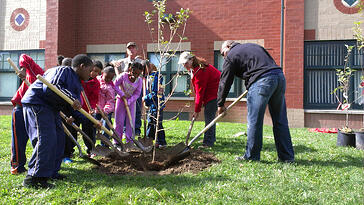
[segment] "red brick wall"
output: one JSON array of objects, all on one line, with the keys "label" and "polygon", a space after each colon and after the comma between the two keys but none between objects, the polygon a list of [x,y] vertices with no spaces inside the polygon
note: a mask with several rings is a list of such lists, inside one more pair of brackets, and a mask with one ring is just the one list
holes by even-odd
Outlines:
[{"label": "red brick wall", "polygon": [[286,78],[287,84],[286,94],[287,108],[296,108],[303,109],[303,84],[304,74],[303,70],[304,34],[304,0],[296,0],[294,1],[286,1],[285,10],[285,30],[284,34],[285,38],[284,45],[284,63],[283,67]]},{"label": "red brick wall", "polygon": [[46,40],[44,44],[45,44],[45,69],[52,67],[57,65],[57,58],[56,58],[58,54],[57,52],[58,46],[58,17],[59,7],[58,0],[47,0],[46,23]]},{"label": "red brick wall", "polygon": [[[55,65],[56,54],[71,56],[78,53],[86,53],[86,44],[117,44],[135,41],[139,46],[141,56],[142,54],[141,47],[147,48],[146,44],[152,42],[148,29],[143,16],[144,11],[149,11],[153,10],[151,2],[146,0],[142,1],[111,0],[106,2],[101,0],[89,1],[85,0],[75,1],[66,0],[62,1],[47,0],[47,31],[46,54],[46,66]],[[186,32],[193,50],[197,55],[206,58],[212,65],[214,61],[214,41],[221,41],[229,39],[264,39],[265,46],[280,65],[280,20],[281,0],[252,1],[246,0],[216,0],[212,2],[208,0],[195,1],[191,0],[169,0],[167,6],[167,11],[173,13],[181,8],[190,8],[193,12],[189,20]],[[304,30],[304,0],[288,1],[286,4],[284,57],[285,61],[283,68],[287,78],[287,104],[289,108],[303,108],[303,52]],[[50,19],[50,17],[57,17],[58,14],[59,18]]]}]

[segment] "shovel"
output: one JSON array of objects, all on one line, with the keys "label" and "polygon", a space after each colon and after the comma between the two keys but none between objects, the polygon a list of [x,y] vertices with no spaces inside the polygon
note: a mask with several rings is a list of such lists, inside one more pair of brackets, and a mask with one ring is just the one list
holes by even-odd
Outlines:
[{"label": "shovel", "polygon": [[72,142],[73,140],[73,143],[75,143],[79,151],[79,157],[84,159],[89,162],[98,166],[101,166],[101,164],[97,161],[93,159],[88,157],[88,156],[83,154],[81,148],[81,146],[80,145],[72,135],[65,125],[62,123],[64,130],[64,131],[69,138],[70,138]]},{"label": "shovel", "polygon": [[124,146],[123,148],[123,143],[120,137],[115,130],[112,124],[104,112],[99,106],[100,105],[96,105],[96,107],[98,111],[101,115],[102,117],[106,122],[109,127],[110,128],[111,128],[114,134],[114,135],[110,136],[115,140],[116,140],[119,145],[120,143],[120,147],[121,145],[123,149],[125,152]]},{"label": "shovel", "polygon": [[124,102],[127,113],[129,120],[129,122],[132,128],[133,132],[133,136],[131,138],[134,144],[140,149],[144,152],[146,153],[151,151],[153,147],[152,146],[144,147],[143,144],[134,138],[134,124],[133,124],[131,115],[129,107],[127,103],[127,99],[126,101],[125,97],[122,97],[122,99]]},{"label": "shovel", "polygon": [[190,141],[187,145],[181,146],[181,143],[177,144],[176,146],[172,148],[170,153],[165,163],[166,164],[168,165],[179,161],[185,158],[190,154],[191,144],[197,139],[210,128],[216,123],[218,119],[222,118],[228,110],[232,107],[244,97],[246,96],[248,91],[247,90],[242,94],[232,103],[228,106],[224,112],[220,114],[211,122]]},{"label": "shovel", "polygon": [[[50,83],[40,75],[37,75],[37,78],[46,85],[50,89],[54,92],[71,105],[73,104],[73,102],[70,98],[60,91],[60,90]],[[87,112],[82,108],[80,108],[79,111],[92,122],[96,125],[100,124],[99,123],[99,121],[94,118]],[[103,126],[101,126],[101,129],[110,136],[114,135],[113,134],[112,132]],[[118,152],[120,156],[125,156],[125,153],[123,153],[118,150],[114,147],[112,147],[114,151]]]},{"label": "shovel", "polygon": [[[179,152],[181,150],[185,149],[185,148],[188,144],[189,137],[190,137],[193,126],[194,125],[195,117],[193,117],[190,124],[189,129],[187,134],[185,143],[183,142],[181,142],[176,145],[172,148],[172,153]],[[177,151],[174,151],[175,150]]]},{"label": "shovel", "polygon": [[[101,146],[96,146],[96,148],[94,143],[87,134],[83,132],[83,130],[79,128],[76,124],[72,122],[71,126],[81,134],[91,145],[92,146],[91,153],[93,153],[100,156],[111,156],[109,155],[113,152],[115,152],[121,156],[121,157],[129,155],[126,153],[119,153],[119,150],[117,151],[114,150],[112,151],[109,149],[105,147]],[[66,121],[66,117],[64,113],[60,112],[61,117]],[[99,139],[101,140],[106,144],[108,143],[103,141],[105,141],[104,139]],[[108,141],[108,139],[106,138],[107,139],[106,141]]]}]

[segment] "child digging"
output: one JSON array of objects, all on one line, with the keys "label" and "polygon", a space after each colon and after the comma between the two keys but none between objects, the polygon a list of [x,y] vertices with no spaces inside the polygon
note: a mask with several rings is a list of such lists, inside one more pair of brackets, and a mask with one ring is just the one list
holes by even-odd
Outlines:
[{"label": "child digging", "polygon": [[59,111],[64,111],[81,108],[80,100],[80,93],[82,89],[81,80],[85,80],[89,79],[91,70],[93,67],[93,63],[91,59],[85,55],[76,55],[72,61],[72,67],[58,67],[47,70],[43,77],[69,97],[74,101],[72,107],[39,80],[36,80],[28,89],[21,101],[23,108],[26,131],[31,141],[34,150],[31,158],[29,162],[29,168],[28,173],[23,182],[24,187],[45,188],[53,188],[53,184],[48,183],[49,178],[62,180],[66,177],[58,173],[61,163],[63,155],[64,143],[65,138],[60,116]]},{"label": "child digging", "polygon": [[[25,82],[23,82],[11,100],[14,107],[12,113],[12,138],[11,147],[12,145],[11,154],[11,174],[17,174],[22,173],[27,171],[25,167],[26,161],[26,148],[27,142],[29,138],[26,132],[23,114],[23,110],[21,100],[28,88]],[[36,80],[36,75],[43,75],[44,72],[40,66],[36,64],[32,58],[25,54],[22,54],[19,59],[19,65],[21,69],[19,76],[22,80],[25,76],[25,79],[32,83]]]},{"label": "child digging", "polygon": [[[161,75],[159,81],[159,87],[158,84],[158,79],[159,73],[156,68],[154,64],[149,64],[146,60],[146,73],[147,77],[146,96],[142,97],[145,103],[149,108],[147,122],[148,120],[147,131],[146,136],[150,139],[154,139],[156,130],[158,129],[156,147],[160,149],[165,148],[167,144],[165,138],[165,132],[162,123],[163,119],[164,97],[163,89],[161,85],[163,84],[163,78]],[[157,112],[159,108],[159,112],[158,127],[156,126],[157,122]],[[158,104],[158,96],[159,98],[159,107]]]},{"label": "child digging", "polygon": [[[135,126],[130,124],[135,122],[135,111],[136,101],[140,95],[142,88],[142,79],[139,77],[142,72],[143,68],[142,64],[138,63],[139,62],[135,62],[131,64],[130,63],[128,72],[125,72],[118,76],[114,83],[115,87],[115,90],[117,94],[116,102],[115,115],[115,130],[119,136],[123,136],[124,121],[126,126],[126,141],[127,145],[126,147],[130,149],[134,149],[136,147],[133,145],[132,138],[135,131],[131,128]],[[126,107],[122,98],[126,98],[127,102],[127,106],[129,107],[131,115],[131,123],[127,114]]]},{"label": "child digging", "polygon": [[[103,112],[106,114],[110,122],[111,122],[112,115],[115,109],[115,92],[114,85],[113,81],[112,81],[115,75],[115,71],[113,67],[111,66],[107,66],[102,70],[102,74],[101,76],[97,76],[98,82],[99,80],[100,86],[99,98],[98,104]],[[109,129],[108,125],[105,120],[102,119],[101,121],[103,125],[104,126],[108,129]],[[101,115],[99,112],[97,115],[97,119],[101,119]],[[111,137],[104,133],[102,134],[109,139]]]}]

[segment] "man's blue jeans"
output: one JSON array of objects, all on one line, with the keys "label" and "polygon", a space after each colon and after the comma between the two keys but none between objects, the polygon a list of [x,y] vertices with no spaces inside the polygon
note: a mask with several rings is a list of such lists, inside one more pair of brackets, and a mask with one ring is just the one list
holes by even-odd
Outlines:
[{"label": "man's blue jeans", "polygon": [[248,112],[248,123],[246,152],[245,153],[244,158],[252,160],[260,160],[260,152],[262,148],[263,128],[263,123],[266,106],[268,105],[273,124],[273,130],[276,149],[280,160],[294,160],[294,154],[288,124],[286,108],[285,95],[286,83],[285,78],[282,72],[267,75],[258,79],[255,83],[253,83],[249,89],[247,100]]},{"label": "man's blue jeans", "polygon": [[[217,109],[217,99],[216,99],[209,101],[204,107],[205,126],[206,126],[211,123],[214,119],[216,115]],[[207,145],[208,146],[213,146],[216,140],[216,122],[211,128],[206,131],[204,135],[203,144]]]}]

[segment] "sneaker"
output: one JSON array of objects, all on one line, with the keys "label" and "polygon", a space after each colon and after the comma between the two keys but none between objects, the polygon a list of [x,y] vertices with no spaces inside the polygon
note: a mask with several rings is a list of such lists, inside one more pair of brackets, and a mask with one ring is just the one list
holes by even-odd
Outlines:
[{"label": "sneaker", "polygon": [[44,188],[49,189],[54,187],[54,185],[50,183],[48,183],[48,179],[50,178],[44,177],[39,177],[38,181],[40,185],[41,188]]},{"label": "sneaker", "polygon": [[14,168],[12,167],[10,171],[10,172],[12,175],[16,175],[21,174],[27,172],[27,169],[23,168],[22,169],[18,168]]},{"label": "sneaker", "polygon": [[54,186],[54,185],[47,182],[48,180],[48,178],[44,177],[32,177],[34,176],[27,175],[23,181],[22,185],[25,187],[32,188],[53,188]]},{"label": "sneaker", "polygon": [[51,177],[52,180],[63,180],[67,178],[66,176],[58,173]]},{"label": "sneaker", "polygon": [[63,162],[66,164],[73,163],[73,160],[67,157],[63,159]]}]

